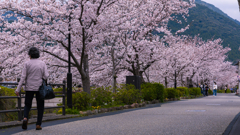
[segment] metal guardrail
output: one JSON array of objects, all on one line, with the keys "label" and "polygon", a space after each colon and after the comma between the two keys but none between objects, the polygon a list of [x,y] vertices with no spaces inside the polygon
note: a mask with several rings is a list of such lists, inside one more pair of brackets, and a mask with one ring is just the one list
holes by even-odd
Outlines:
[{"label": "metal guardrail", "polygon": [[[25,98],[26,97],[21,95],[26,93],[21,93],[21,90],[19,94],[21,96],[0,96],[0,99],[7,99],[16,98],[18,99],[17,106],[18,106],[17,109],[7,110],[0,110],[0,113],[14,112],[18,112],[18,119],[20,122],[23,118],[23,113],[24,109],[22,109],[21,104],[21,98]],[[43,108],[45,109],[60,108],[62,108],[62,115],[65,115],[65,101],[66,93],[65,95],[66,84],[49,84],[47,85],[54,86],[63,86],[63,92],[55,92],[55,94],[63,94],[61,95],[55,95],[55,97],[62,97],[62,103],[63,105],[62,106],[48,107]],[[0,85],[18,85],[18,83],[4,83],[0,82]],[[37,110],[37,108],[31,108],[31,110]]]}]

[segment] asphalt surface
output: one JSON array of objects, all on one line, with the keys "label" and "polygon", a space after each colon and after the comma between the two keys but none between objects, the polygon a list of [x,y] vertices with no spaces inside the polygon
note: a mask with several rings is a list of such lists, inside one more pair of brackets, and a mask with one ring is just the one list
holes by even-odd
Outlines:
[{"label": "asphalt surface", "polygon": [[240,98],[232,94],[219,94],[215,97],[211,96],[194,99],[188,99],[179,101],[175,101],[154,105],[152,107],[144,108],[131,109],[113,112],[86,117],[69,119],[46,122],[42,123],[43,130],[36,132],[34,124],[28,126],[28,130],[23,131],[20,126],[0,130],[1,135],[9,134],[20,135],[63,135],[61,134],[68,135],[221,135],[224,133],[230,134],[236,125],[237,117],[240,111]]}]

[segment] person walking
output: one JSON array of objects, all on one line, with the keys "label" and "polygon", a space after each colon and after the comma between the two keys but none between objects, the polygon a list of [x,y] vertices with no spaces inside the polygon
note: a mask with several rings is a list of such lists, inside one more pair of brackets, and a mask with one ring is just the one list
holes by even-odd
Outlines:
[{"label": "person walking", "polygon": [[217,94],[217,86],[216,82],[214,82],[213,89],[213,96],[216,96]]},{"label": "person walking", "polygon": [[209,88],[206,82],[205,85],[205,96],[208,96],[208,90]]},{"label": "person walking", "polygon": [[225,93],[227,93],[227,84],[225,87]]},{"label": "person walking", "polygon": [[201,90],[201,94],[203,94],[203,85],[199,83],[199,86]]},{"label": "person walking", "polygon": [[203,88],[202,92],[203,90],[203,96],[205,96],[206,95],[205,90],[205,85],[204,83],[202,88]]},{"label": "person walking", "polygon": [[39,91],[38,91],[40,86],[42,85],[42,79],[46,80],[48,77],[49,76],[46,64],[42,61],[38,59],[40,56],[39,50],[35,47],[31,47],[29,50],[28,54],[30,58],[30,60],[24,63],[24,66],[22,70],[22,73],[20,81],[18,84],[17,88],[15,91],[16,95],[19,96],[19,93],[23,84],[24,81],[25,83],[25,87],[24,89],[26,93],[25,98],[24,117],[22,125],[22,129],[26,130],[27,128],[29,112],[32,106],[32,101],[35,93],[36,97],[38,114],[36,126],[36,130],[40,130],[42,129],[41,125],[44,111],[44,100],[40,99]]}]

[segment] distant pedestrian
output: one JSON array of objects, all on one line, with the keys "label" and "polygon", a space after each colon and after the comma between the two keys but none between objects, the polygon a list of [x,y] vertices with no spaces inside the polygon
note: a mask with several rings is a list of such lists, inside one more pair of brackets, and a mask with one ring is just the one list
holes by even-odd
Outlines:
[{"label": "distant pedestrian", "polygon": [[237,89],[237,87],[234,87],[233,91],[234,89],[234,93],[236,93]]},{"label": "distant pedestrian", "polygon": [[230,88],[231,92],[232,94],[233,92],[233,88]]},{"label": "distant pedestrian", "polygon": [[202,92],[204,93],[202,93],[204,97],[205,95],[205,85],[203,83],[203,87]]},{"label": "distant pedestrian", "polygon": [[227,84],[225,87],[225,93],[227,93]]},{"label": "distant pedestrian", "polygon": [[37,107],[38,113],[37,117],[36,130],[40,130],[42,129],[41,125],[44,111],[44,100],[40,99],[39,88],[42,85],[43,81],[42,79],[46,80],[48,77],[49,76],[46,64],[42,61],[38,59],[40,57],[39,50],[35,47],[31,47],[28,53],[30,60],[25,63],[23,68],[21,78],[17,88],[15,91],[16,95],[19,96],[19,93],[23,84],[24,81],[25,83],[25,87],[24,89],[26,93],[25,98],[24,117],[22,127],[22,129],[27,129],[28,120],[29,112],[32,106],[32,101],[35,93],[36,95]]},{"label": "distant pedestrian", "polygon": [[203,94],[203,85],[199,83],[199,86],[201,90],[201,94]]},{"label": "distant pedestrian", "polygon": [[214,82],[213,89],[213,96],[216,96],[217,94],[217,86],[216,82]]},{"label": "distant pedestrian", "polygon": [[206,82],[205,85],[205,96],[208,96],[208,92],[209,88]]}]

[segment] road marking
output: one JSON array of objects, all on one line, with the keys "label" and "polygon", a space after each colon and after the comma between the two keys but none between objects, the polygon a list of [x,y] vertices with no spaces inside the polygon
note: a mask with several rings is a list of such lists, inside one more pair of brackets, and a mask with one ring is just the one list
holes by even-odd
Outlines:
[{"label": "road marking", "polygon": [[212,106],[216,105],[214,106],[222,105],[220,104],[205,104],[208,105],[214,105]]},{"label": "road marking", "polygon": [[205,112],[207,110],[187,110],[187,112]]}]

